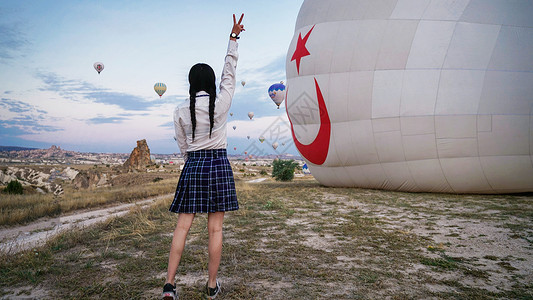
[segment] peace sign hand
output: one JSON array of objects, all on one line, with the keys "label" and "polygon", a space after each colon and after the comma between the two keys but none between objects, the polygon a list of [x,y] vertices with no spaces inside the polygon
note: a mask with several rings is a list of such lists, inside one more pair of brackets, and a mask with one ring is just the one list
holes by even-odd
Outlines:
[{"label": "peace sign hand", "polygon": [[244,16],[244,14],[242,14],[238,22],[236,20],[235,14],[233,14],[233,24],[232,33],[234,33],[238,36],[242,31],[245,31],[244,26],[245,25],[241,25],[242,20]]}]

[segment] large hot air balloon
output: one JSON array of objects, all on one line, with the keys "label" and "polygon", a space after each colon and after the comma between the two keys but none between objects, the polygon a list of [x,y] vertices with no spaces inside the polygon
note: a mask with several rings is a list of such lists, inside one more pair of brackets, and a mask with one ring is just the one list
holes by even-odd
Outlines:
[{"label": "large hot air balloon", "polygon": [[272,99],[279,109],[280,104],[282,103],[285,98],[286,88],[282,81],[281,83],[276,83],[270,86],[268,90],[268,93],[271,99]]},{"label": "large hot air balloon", "polygon": [[272,145],[273,149],[276,150],[279,145],[278,142],[274,142]]},{"label": "large hot air balloon", "polygon": [[157,83],[154,85],[154,89],[157,94],[161,97],[165,92],[167,89],[166,85],[163,83]]},{"label": "large hot air balloon", "polygon": [[260,136],[259,139],[260,142],[263,143],[265,139],[264,136]]},{"label": "large hot air balloon", "polygon": [[95,62],[93,65],[93,66],[98,73],[99,75],[100,73],[104,68],[104,64],[100,62]]},{"label": "large hot air balloon", "polygon": [[254,113],[252,112],[248,112],[248,116],[250,119],[250,120],[254,117]]},{"label": "large hot air balloon", "polygon": [[339,1],[305,0],[298,15],[293,38],[288,50],[286,65],[288,91],[286,105],[295,144],[318,182],[331,186],[344,186],[420,192],[489,193],[533,192],[533,14],[533,1],[462,0],[458,1],[429,0],[425,1],[377,1],[373,0]]}]

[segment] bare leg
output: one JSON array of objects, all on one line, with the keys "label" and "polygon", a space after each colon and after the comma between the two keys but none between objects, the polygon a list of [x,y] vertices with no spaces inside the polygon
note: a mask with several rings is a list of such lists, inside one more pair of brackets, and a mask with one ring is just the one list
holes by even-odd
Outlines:
[{"label": "bare leg", "polygon": [[222,233],[222,228],[224,216],[224,212],[217,212],[213,213],[208,213],[208,229],[209,237],[208,250],[209,254],[208,275],[209,277],[208,282],[208,286],[214,288],[216,284],[217,275],[221,259],[222,245],[223,234]]},{"label": "bare leg", "polygon": [[172,242],[170,251],[166,283],[174,284],[175,276],[185,245],[187,235],[190,228],[194,219],[195,214],[180,213],[178,217],[177,225],[175,229]]}]

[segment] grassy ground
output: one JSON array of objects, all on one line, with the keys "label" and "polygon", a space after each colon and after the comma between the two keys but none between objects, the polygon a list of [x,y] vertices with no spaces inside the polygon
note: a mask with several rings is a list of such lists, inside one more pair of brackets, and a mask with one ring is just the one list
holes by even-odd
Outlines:
[{"label": "grassy ground", "polygon": [[[224,229],[225,239],[219,276],[223,289],[219,299],[527,299],[533,299],[533,195],[498,196],[414,194],[359,189],[329,188],[321,186],[311,178],[282,184],[269,180],[261,183],[236,182],[241,210],[226,214]],[[146,210],[135,209],[128,215],[85,230],[66,233],[51,241],[44,247],[10,256],[0,257],[0,294],[7,298],[18,296],[43,299],[153,299],[159,297],[166,272],[168,252],[176,217],[167,211],[171,199],[167,198]],[[207,246],[206,215],[196,215],[176,278],[181,299],[201,299],[207,276]]]},{"label": "grassy ground", "polygon": [[[139,184],[122,184],[119,186],[111,186],[94,189],[76,189],[70,185],[65,186],[65,190],[62,196],[57,197],[52,194],[40,195],[42,194],[27,194],[19,195],[1,194],[2,200],[0,203],[0,226],[5,225],[11,226],[27,223],[43,217],[57,217],[62,214],[81,209],[99,207],[110,204],[119,203],[127,203],[153,196],[164,194],[171,193],[175,190],[176,178],[165,179],[161,178],[162,174],[150,174],[146,180]],[[121,177],[132,177],[136,175],[126,174]],[[165,178],[170,175],[165,174]]]}]

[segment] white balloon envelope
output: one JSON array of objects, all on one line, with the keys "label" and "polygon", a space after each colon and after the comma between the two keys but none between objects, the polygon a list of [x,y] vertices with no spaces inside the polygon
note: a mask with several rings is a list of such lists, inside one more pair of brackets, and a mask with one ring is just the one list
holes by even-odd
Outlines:
[{"label": "white balloon envelope", "polygon": [[287,85],[286,105],[295,144],[317,180],[326,185],[345,186],[419,192],[492,193],[533,192],[533,4],[533,0],[516,1],[476,0],[379,1],[371,0],[343,1],[304,0],[298,16],[293,39],[288,50],[286,65]]},{"label": "white balloon envelope", "polygon": [[268,90],[268,93],[270,97],[274,102],[277,106],[278,110],[281,103],[285,100],[286,92],[286,88],[282,81],[281,83],[276,83],[271,85]]},{"label": "white balloon envelope", "polygon": [[254,113],[252,112],[248,112],[248,116],[250,119],[250,120],[254,117]]}]

